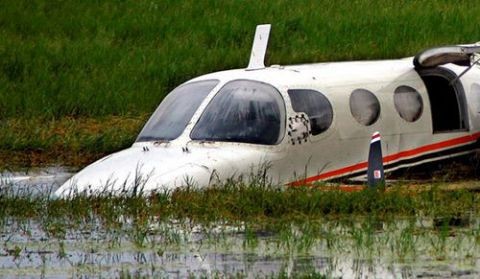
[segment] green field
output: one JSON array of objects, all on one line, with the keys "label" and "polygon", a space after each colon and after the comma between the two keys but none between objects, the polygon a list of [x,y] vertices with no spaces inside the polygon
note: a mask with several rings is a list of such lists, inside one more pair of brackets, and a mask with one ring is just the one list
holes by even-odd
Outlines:
[{"label": "green field", "polygon": [[0,168],[60,163],[83,165],[89,160],[130,145],[144,122],[168,91],[192,77],[218,70],[246,67],[255,26],[262,23],[272,23],[272,33],[268,56],[268,64],[285,64],[329,61],[395,58],[410,56],[427,47],[444,44],[469,43],[480,40],[480,29],[477,22],[480,6],[477,1],[401,1],[397,0],[333,1],[78,1],[17,1],[5,0],[0,2],[0,159]]}]

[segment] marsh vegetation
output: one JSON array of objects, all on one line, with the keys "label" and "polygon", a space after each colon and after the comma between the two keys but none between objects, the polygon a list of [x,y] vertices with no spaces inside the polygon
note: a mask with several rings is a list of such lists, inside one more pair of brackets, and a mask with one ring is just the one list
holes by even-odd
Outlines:
[{"label": "marsh vegetation", "polygon": [[0,258],[3,274],[48,275],[96,275],[128,277],[154,276],[231,277],[279,277],[304,276],[309,278],[362,276],[399,277],[407,278],[418,275],[449,276],[461,274],[475,276],[479,274],[478,265],[480,258],[480,197],[476,182],[467,182],[463,190],[453,189],[447,183],[425,184],[415,187],[398,184],[385,189],[370,189],[349,193],[338,190],[334,185],[326,192],[321,184],[314,187],[280,188],[260,181],[245,183],[234,181],[204,189],[189,187],[153,194],[147,197],[134,195],[117,197],[113,196],[94,197],[78,196],[68,200],[51,198],[52,187],[33,193],[34,187],[21,189],[5,182],[0,191],[0,228],[2,243]]}]

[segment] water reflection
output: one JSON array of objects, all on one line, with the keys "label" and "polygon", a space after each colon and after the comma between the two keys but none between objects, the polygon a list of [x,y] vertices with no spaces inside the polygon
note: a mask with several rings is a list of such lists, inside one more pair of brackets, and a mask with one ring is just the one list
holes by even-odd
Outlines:
[{"label": "water reflection", "polygon": [[13,172],[7,171],[0,172],[0,191],[22,196],[39,195],[49,195],[57,189],[68,179],[75,173],[75,170],[58,166],[60,167],[54,167],[34,169]]},{"label": "water reflection", "polygon": [[[324,240],[317,240],[310,248],[303,250],[280,243],[277,235],[258,238],[256,247],[244,247],[245,237],[237,233],[227,234],[220,243],[213,241],[205,241],[200,237],[183,241],[177,244],[168,244],[147,240],[146,248],[140,248],[131,241],[126,232],[120,245],[112,249],[108,242],[108,233],[100,231],[90,234],[84,234],[78,231],[68,231],[65,238],[46,237],[40,224],[33,222],[24,225],[11,220],[2,230],[1,239],[3,245],[0,252],[0,267],[3,274],[61,276],[69,276],[81,274],[104,276],[118,276],[124,273],[151,276],[186,276],[241,275],[248,277],[267,276],[274,274],[284,274],[290,277],[297,274],[314,273],[323,274],[329,277],[356,278],[377,278],[448,277],[452,276],[472,278],[480,275],[479,268],[480,264],[478,247],[468,250],[474,240],[465,234],[457,233],[464,241],[457,245],[454,237],[446,240],[446,249],[440,254],[430,252],[436,248],[429,242],[437,241],[433,235],[425,235],[417,239],[415,250],[408,256],[397,254],[398,250],[388,242],[378,241],[386,232],[378,233],[372,246],[363,246],[364,253],[353,252],[358,249],[356,240],[340,234],[336,240],[343,249],[329,249]],[[398,241],[395,235],[389,235],[393,242]],[[469,251],[467,255],[460,251]]]}]

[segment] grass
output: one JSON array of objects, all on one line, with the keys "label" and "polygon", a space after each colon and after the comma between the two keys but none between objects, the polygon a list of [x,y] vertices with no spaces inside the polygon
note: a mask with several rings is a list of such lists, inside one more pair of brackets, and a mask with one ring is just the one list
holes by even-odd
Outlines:
[{"label": "grass", "polygon": [[[268,60],[270,64],[285,64],[328,61],[395,58],[413,55],[424,48],[437,45],[474,42],[480,39],[480,32],[475,23],[480,8],[476,2],[367,0],[363,1],[243,1],[106,1],[99,3],[95,1],[7,1],[0,2],[0,109],[1,133],[13,134],[16,129],[8,127],[15,121],[30,123],[24,128],[33,133],[37,128],[52,136],[57,122],[102,120],[111,117],[143,119],[150,114],[169,90],[192,77],[218,70],[246,67],[255,25],[262,23],[272,23],[273,27]],[[108,128],[110,123],[101,121],[97,139],[101,144],[87,144],[83,151],[88,157],[123,147],[134,140],[138,128],[122,130],[120,143],[115,142],[117,131]],[[50,137],[38,138],[31,136],[21,142],[11,136],[0,139],[1,153],[17,152],[22,145],[25,150],[39,149],[50,162],[63,161],[63,156],[54,156],[55,145]],[[78,142],[69,138],[75,137],[76,130],[64,134],[66,150],[76,150]]]},{"label": "grass", "polygon": [[40,218],[51,217],[75,220],[94,215],[108,223],[114,224],[119,217],[138,218],[140,223],[147,219],[154,217],[160,221],[173,219],[180,220],[188,219],[200,223],[208,223],[224,221],[233,222],[264,223],[288,223],[311,219],[325,218],[336,219],[346,217],[375,217],[384,220],[395,217],[461,218],[464,214],[477,214],[480,210],[480,192],[459,189],[453,190],[442,190],[436,186],[423,191],[412,190],[403,186],[393,186],[386,191],[379,189],[367,189],[362,191],[349,193],[338,190],[321,191],[314,187],[282,188],[265,185],[245,184],[241,182],[229,182],[218,186],[202,189],[188,187],[166,192],[153,194],[147,198],[140,196],[114,196],[92,197],[78,196],[71,199],[51,199],[47,197],[14,193],[16,187],[2,187],[0,194],[0,206],[2,210],[0,217],[29,218]]},{"label": "grass", "polygon": [[135,117],[106,116],[94,118],[90,117],[75,118],[67,117],[45,121],[40,119],[18,118],[10,118],[0,122],[0,169],[9,169],[26,168],[38,166],[44,166],[50,163],[61,162],[70,166],[79,166],[87,164],[107,154],[130,146],[135,136],[140,130],[147,117],[145,114]]}]

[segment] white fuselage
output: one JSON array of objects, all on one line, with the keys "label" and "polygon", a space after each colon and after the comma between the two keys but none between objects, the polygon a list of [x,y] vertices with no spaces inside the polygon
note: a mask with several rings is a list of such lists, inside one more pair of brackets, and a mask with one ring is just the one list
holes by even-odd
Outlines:
[{"label": "white fuselage", "polygon": [[[266,170],[267,177],[274,183],[294,185],[329,179],[364,175],[367,167],[368,147],[372,133],[379,131],[382,136],[382,150],[386,171],[468,153],[475,149],[475,144],[480,135],[480,70],[475,67],[460,78],[456,84],[464,89],[456,91],[457,103],[449,104],[455,107],[463,122],[457,126],[454,122],[451,128],[437,130],[432,123],[438,121],[438,116],[432,118],[431,96],[422,77],[414,67],[411,58],[406,59],[364,62],[347,62],[284,66],[276,66],[255,70],[233,70],[209,74],[193,79],[185,84],[206,80],[217,80],[218,84],[203,99],[178,137],[167,140],[136,141],[130,148],[105,157],[82,170],[63,185],[55,194],[62,196],[83,192],[87,193],[137,191],[149,192],[189,185],[205,186],[220,181],[241,176],[245,178],[262,170]],[[215,140],[192,140],[192,132],[208,106],[222,87],[235,80],[257,81],[274,87],[283,99],[285,113],[280,120],[280,134],[275,144],[263,144]],[[294,110],[289,91],[309,90],[321,93],[331,105],[332,113],[328,128],[318,133],[303,136],[297,132],[305,127],[298,126],[293,118],[301,116],[303,112]],[[379,104],[378,117],[369,125],[362,124],[352,115],[351,93],[359,88],[373,93]],[[399,113],[394,100],[395,91],[401,86],[415,89],[421,98],[421,111],[414,121],[407,121]],[[457,76],[466,68],[447,63],[441,70]],[[433,84],[431,90],[439,90]]]}]

